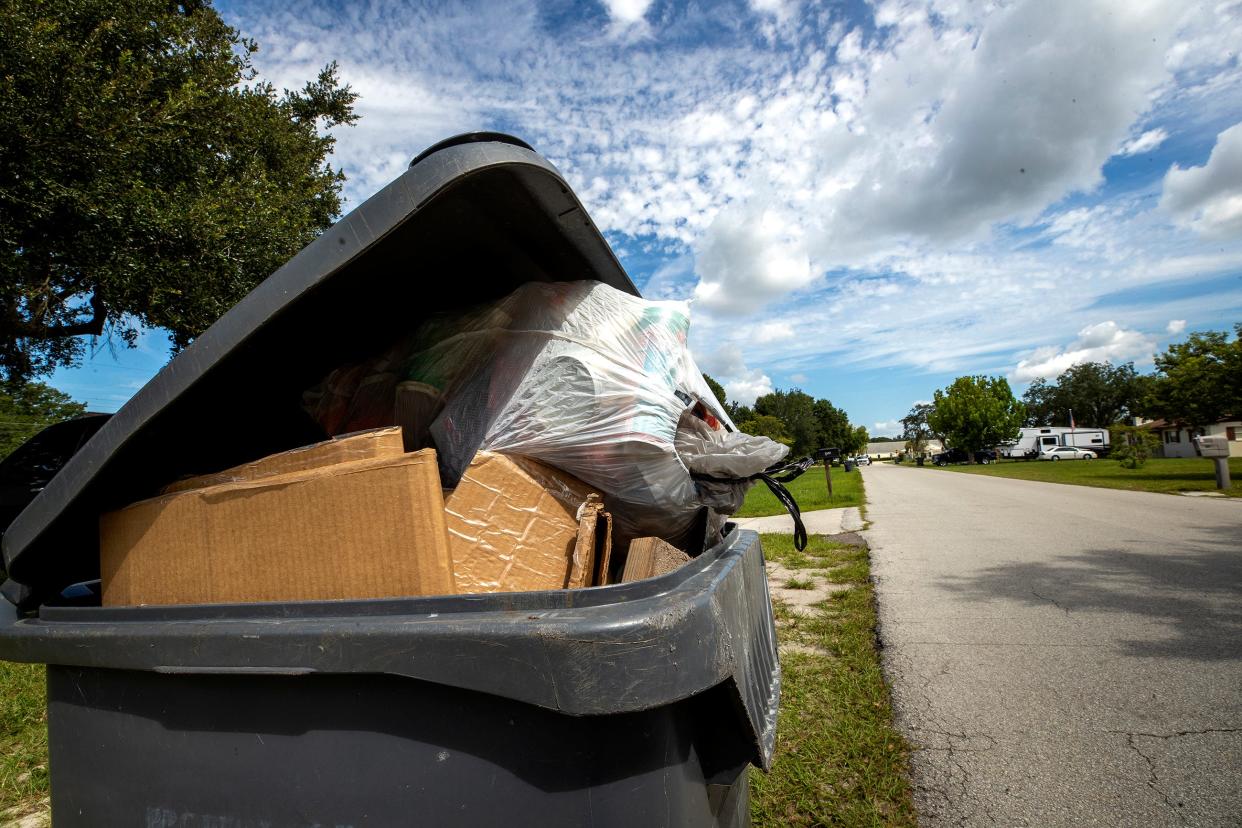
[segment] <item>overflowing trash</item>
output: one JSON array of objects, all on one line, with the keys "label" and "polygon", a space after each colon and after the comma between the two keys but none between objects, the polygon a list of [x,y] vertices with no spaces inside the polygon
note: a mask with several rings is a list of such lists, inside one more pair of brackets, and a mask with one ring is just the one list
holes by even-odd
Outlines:
[{"label": "overflowing trash", "polygon": [[[366,597],[452,591],[465,593],[577,588],[651,576],[682,556],[687,560],[719,542],[723,528],[756,480],[764,480],[782,496],[779,482],[809,465],[781,464],[789,448],[770,439],[739,433],[708,387],[688,348],[689,308],[685,302],[648,301],[595,281],[525,284],[495,303],[428,318],[370,359],[338,366],[303,395],[304,408],[333,440],[167,486],[163,495],[104,517],[102,527],[104,603],[142,603]],[[271,583],[249,571],[232,586],[214,574],[255,558],[266,560]],[[409,477],[414,456],[422,457],[418,482]],[[350,497],[343,486],[369,492],[362,501]],[[783,499],[797,522],[797,506],[785,491]],[[382,486],[395,486],[405,494],[375,493]],[[368,575],[378,565],[393,577]],[[433,459],[436,482],[425,479]],[[642,538],[633,561],[629,549]]]}]

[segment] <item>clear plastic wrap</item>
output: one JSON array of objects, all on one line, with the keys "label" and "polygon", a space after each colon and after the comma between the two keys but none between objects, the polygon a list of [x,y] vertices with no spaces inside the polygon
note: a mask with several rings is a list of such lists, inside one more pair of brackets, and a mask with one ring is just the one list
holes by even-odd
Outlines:
[{"label": "clear plastic wrap", "polygon": [[[703,506],[724,515],[737,509],[750,482],[741,481],[780,460],[789,449],[768,439],[739,434],[714,399],[688,349],[689,311],[685,302],[647,301],[591,280],[566,283],[528,283],[493,305],[425,322],[413,335],[365,366],[343,366],[307,395],[308,408],[327,429],[372,427],[385,395],[416,387],[422,400],[435,400],[435,415],[427,428],[428,404],[421,405],[423,426],[405,422],[407,444],[418,445],[429,436],[439,453],[444,486],[453,486],[479,449],[526,456],[563,470],[604,493],[620,537],[658,536],[678,543],[691,535]],[[695,480],[692,473],[739,482]]]}]

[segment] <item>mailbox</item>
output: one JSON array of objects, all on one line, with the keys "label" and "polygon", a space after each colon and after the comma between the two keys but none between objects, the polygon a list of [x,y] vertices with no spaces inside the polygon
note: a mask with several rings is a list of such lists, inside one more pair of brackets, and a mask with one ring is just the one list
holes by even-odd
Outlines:
[{"label": "mailbox", "polygon": [[1229,442],[1225,436],[1211,435],[1213,436],[1197,436],[1193,438],[1196,450],[1199,455],[1207,458],[1230,457]]}]

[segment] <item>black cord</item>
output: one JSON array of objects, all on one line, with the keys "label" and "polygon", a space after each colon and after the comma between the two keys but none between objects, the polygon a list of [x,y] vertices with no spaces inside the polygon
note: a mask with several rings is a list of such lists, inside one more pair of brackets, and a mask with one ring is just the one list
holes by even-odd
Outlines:
[{"label": "black cord", "polygon": [[793,520],[794,528],[793,536],[795,549],[800,552],[805,548],[808,539],[806,530],[801,517],[800,508],[790,492],[779,480],[765,473],[761,473],[756,477],[766,483],[773,494],[786,508]]},{"label": "black cord", "polygon": [[800,552],[805,548],[808,538],[806,530],[801,517],[800,508],[790,492],[783,484],[795,480],[815,464],[814,456],[806,456],[798,461],[776,464],[759,473],[742,478],[723,478],[707,475],[691,475],[694,479],[725,483],[762,480],[777,499],[786,509],[793,520],[794,526],[793,536],[795,549]]}]

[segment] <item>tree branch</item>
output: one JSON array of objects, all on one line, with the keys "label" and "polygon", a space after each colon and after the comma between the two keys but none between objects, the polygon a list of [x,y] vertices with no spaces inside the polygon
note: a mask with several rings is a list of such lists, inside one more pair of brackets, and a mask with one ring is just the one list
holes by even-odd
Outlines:
[{"label": "tree branch", "polygon": [[45,325],[26,323],[19,325],[19,336],[40,339],[47,339],[67,336],[88,335],[98,336],[102,334],[107,315],[107,307],[98,289],[90,299],[92,315],[90,319],[77,322],[54,325]]}]

